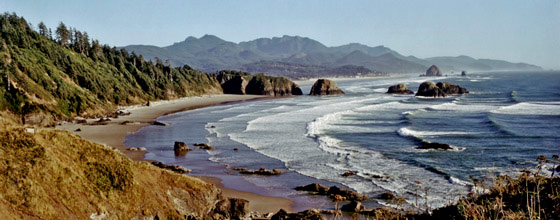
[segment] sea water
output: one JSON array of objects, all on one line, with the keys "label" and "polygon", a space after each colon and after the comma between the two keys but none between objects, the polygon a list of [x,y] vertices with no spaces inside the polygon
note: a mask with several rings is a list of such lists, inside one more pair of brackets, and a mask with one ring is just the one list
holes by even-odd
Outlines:
[{"label": "sea water", "polygon": [[[560,72],[496,72],[434,78],[407,76],[387,78],[371,78],[338,82],[339,87],[347,94],[334,96],[301,96],[236,103],[210,107],[164,116],[157,119],[172,125],[167,127],[149,126],[127,137],[125,145],[148,148],[146,159],[181,165],[193,170],[193,175],[218,176],[239,189],[261,188],[269,195],[281,196],[310,204],[309,206],[324,205],[325,201],[306,197],[304,193],[292,190],[296,186],[316,182],[328,185],[344,186],[374,198],[369,202],[388,205],[382,200],[375,199],[382,193],[391,192],[406,199],[409,205],[427,204],[431,207],[439,207],[454,201],[472,190],[471,179],[504,174],[517,175],[518,171],[525,168],[531,169],[537,166],[536,156],[544,155],[551,159],[553,154],[560,154]],[[467,88],[471,93],[463,95],[452,95],[445,98],[431,98],[386,94],[387,88],[393,84],[404,83],[413,91],[425,80],[437,82],[446,81]],[[192,151],[185,157],[174,157],[172,146],[174,141],[183,141],[190,145],[201,142],[208,143],[216,148],[210,151]],[[270,177],[240,175],[231,169],[237,167],[252,169],[264,168],[284,170],[284,175]],[[453,150],[421,150],[416,147],[423,141],[450,144]],[[340,174],[348,171],[355,172],[355,176],[345,177]],[[545,165],[545,172],[554,166],[550,163]],[[309,91],[309,86],[304,86],[303,91]]]}]

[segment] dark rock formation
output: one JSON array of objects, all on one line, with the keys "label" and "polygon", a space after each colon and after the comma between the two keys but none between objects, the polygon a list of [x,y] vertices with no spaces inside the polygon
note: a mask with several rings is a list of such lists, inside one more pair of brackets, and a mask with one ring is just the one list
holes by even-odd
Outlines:
[{"label": "dark rock formation", "polygon": [[313,183],[308,185],[303,186],[299,186],[295,188],[296,190],[301,191],[305,191],[317,193],[321,195],[326,195],[329,189],[329,188],[323,185],[317,183]]},{"label": "dark rock formation", "polygon": [[421,146],[417,147],[417,149],[431,149],[444,150],[448,150],[453,149],[450,145],[446,144],[438,143],[433,142],[433,143],[424,141]]},{"label": "dark rock formation", "polygon": [[468,90],[457,85],[452,84],[448,82],[439,82],[435,85],[438,87],[446,94],[448,95],[457,94],[462,94],[469,93],[469,91]]},{"label": "dark rock formation", "polygon": [[217,76],[217,79],[220,83],[225,94],[247,94],[256,95],[279,96],[301,95],[303,94],[299,86],[285,77],[273,77],[262,74],[257,74],[253,75],[245,72],[229,71],[220,71]]},{"label": "dark rock formation", "polygon": [[355,173],[351,171],[348,171],[344,173],[341,175],[344,177],[354,176],[355,174]]},{"label": "dark rock formation", "polygon": [[178,156],[182,156],[186,155],[187,152],[192,150],[183,142],[176,142],[174,143],[174,147],[175,155]]},{"label": "dark rock formation", "polygon": [[418,90],[416,94],[416,96],[436,97],[444,97],[448,96],[433,82],[427,81],[425,82],[421,83]]},{"label": "dark rock formation", "polygon": [[466,76],[467,74],[467,73],[464,69],[461,73],[461,76]]},{"label": "dark rock formation", "polygon": [[442,76],[442,75],[439,68],[435,65],[430,66],[426,72],[425,76]]},{"label": "dark rock formation", "polygon": [[351,201],[350,203],[342,206],[341,209],[342,211],[351,212],[360,212],[364,210],[365,208],[361,202],[357,201]]},{"label": "dark rock formation", "polygon": [[326,195],[330,197],[334,197],[337,195],[341,196],[345,198],[345,200],[358,201],[362,201],[367,199],[367,196],[348,190],[342,189],[336,186],[333,186],[329,188],[320,184],[315,183],[304,186],[299,186],[295,188],[296,190],[301,191],[306,191],[311,192],[315,194],[322,195]]},{"label": "dark rock formation", "polygon": [[242,95],[246,94],[246,88],[248,84],[248,81],[241,76],[236,76],[221,84],[221,86],[225,94],[240,94]]},{"label": "dark rock formation", "polygon": [[282,173],[281,171],[276,169],[270,170],[263,168],[261,168],[257,170],[248,170],[244,168],[234,168],[234,170],[238,171],[242,174],[249,174],[264,175],[268,176],[275,175],[279,175]]},{"label": "dark rock formation", "polygon": [[214,148],[214,147],[205,143],[195,143],[194,146],[196,146],[200,148],[200,149],[207,150],[213,150]]},{"label": "dark rock formation", "polygon": [[296,213],[289,213],[282,209],[281,208],[278,212],[271,217],[271,220],[325,220],[325,219],[320,213],[320,211],[313,209],[306,210],[302,212]]},{"label": "dark rock formation", "polygon": [[233,198],[228,198],[230,199],[225,199],[218,202],[215,207],[213,211],[209,216],[212,216],[212,219],[248,219],[250,216],[249,201],[243,199]]},{"label": "dark rock formation", "polygon": [[414,92],[406,87],[406,85],[401,83],[402,84],[397,84],[389,87],[387,93],[394,94],[413,94]]},{"label": "dark rock formation", "polygon": [[152,164],[157,167],[164,169],[170,170],[174,172],[182,174],[186,173],[190,173],[192,171],[181,166],[175,165],[167,165],[161,162],[155,161],[153,161]]},{"label": "dark rock formation", "polygon": [[344,94],[344,92],[338,88],[336,82],[326,79],[318,79],[311,88],[310,95],[331,95]]},{"label": "dark rock formation", "polygon": [[379,199],[387,200],[391,200],[396,199],[396,197],[393,193],[389,192],[384,192],[386,193],[382,193],[379,197]]},{"label": "dark rock formation", "polygon": [[161,126],[168,126],[169,124],[161,122],[155,121],[151,122],[152,125]]}]

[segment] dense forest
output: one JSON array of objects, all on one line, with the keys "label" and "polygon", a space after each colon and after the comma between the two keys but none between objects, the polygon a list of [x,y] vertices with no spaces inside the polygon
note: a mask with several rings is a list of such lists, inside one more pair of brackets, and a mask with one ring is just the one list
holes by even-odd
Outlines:
[{"label": "dense forest", "polygon": [[101,45],[98,40],[90,40],[88,34],[69,27],[62,23],[53,31],[42,23],[38,24],[36,30],[23,18],[13,14],[4,13],[0,18],[0,79],[0,110],[8,110],[21,115],[37,114],[58,119],[75,115],[92,116],[106,113],[114,109],[115,105],[124,105],[144,103],[150,100],[171,99],[179,97],[223,92],[214,75],[196,71],[187,65],[172,68],[169,62],[165,63],[159,59],[146,62],[142,56],[106,45]]}]

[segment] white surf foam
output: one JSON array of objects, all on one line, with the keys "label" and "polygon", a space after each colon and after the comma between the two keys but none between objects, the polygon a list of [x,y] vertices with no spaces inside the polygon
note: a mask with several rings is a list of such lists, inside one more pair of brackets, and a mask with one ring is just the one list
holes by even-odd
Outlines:
[{"label": "white surf foam", "polygon": [[490,112],[498,114],[517,115],[560,115],[560,102],[523,102],[517,104],[501,107],[497,109]]}]

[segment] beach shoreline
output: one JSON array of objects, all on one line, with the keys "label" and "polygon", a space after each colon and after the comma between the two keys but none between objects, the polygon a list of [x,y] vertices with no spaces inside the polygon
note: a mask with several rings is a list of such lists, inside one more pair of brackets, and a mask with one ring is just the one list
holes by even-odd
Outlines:
[{"label": "beach shoreline", "polygon": [[[253,95],[227,95],[208,95],[193,97],[187,97],[179,99],[151,102],[150,106],[140,105],[119,107],[119,110],[131,113],[128,115],[124,115],[117,118],[110,118],[110,121],[105,121],[101,123],[96,123],[100,119],[86,119],[87,123],[66,122],[55,127],[58,129],[65,130],[73,132],[86,139],[115,148],[134,161],[145,161],[145,151],[137,151],[129,150],[130,146],[124,144],[127,135],[134,133],[146,126],[151,125],[158,117],[175,113],[217,105],[270,98],[269,96]],[[262,195],[260,194],[231,189],[224,185],[221,179],[216,177],[204,177],[198,176],[196,177],[213,184],[218,188],[221,189],[224,196],[245,199],[249,201],[251,210],[261,213],[277,212],[280,208],[289,211],[293,211],[292,206],[295,202],[286,198]]]}]

